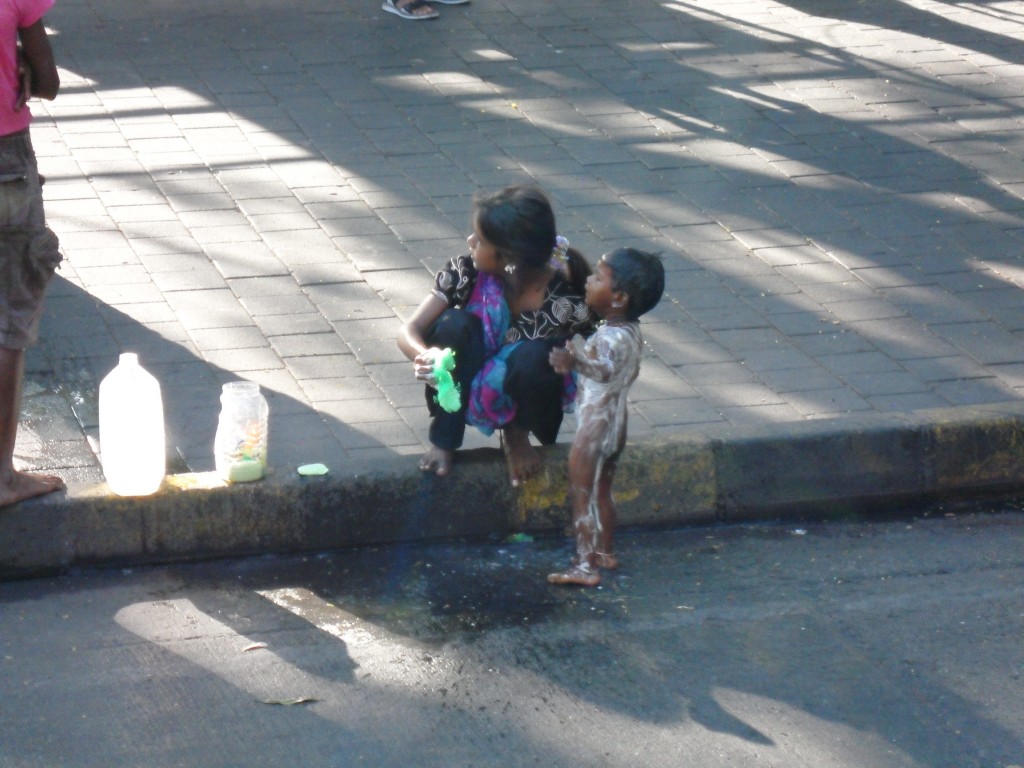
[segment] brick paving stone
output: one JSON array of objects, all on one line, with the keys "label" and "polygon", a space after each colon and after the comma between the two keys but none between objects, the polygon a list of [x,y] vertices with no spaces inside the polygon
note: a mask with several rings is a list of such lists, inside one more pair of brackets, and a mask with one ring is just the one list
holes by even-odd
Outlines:
[{"label": "brick paving stone", "polygon": [[[220,379],[260,378],[295,421],[275,424],[275,462],[297,463],[305,429],[332,468],[416,452],[425,439],[421,390],[406,378],[393,333],[431,287],[431,272],[464,249],[474,191],[534,181],[550,190],[561,230],[592,259],[625,243],[662,252],[668,274],[666,298],[645,324],[646,365],[632,394],[638,435],[679,436],[708,425],[761,426],[861,413],[908,414],[936,406],[998,404],[1023,394],[1024,274],[1016,265],[1024,246],[1024,112],[1014,46],[1024,32],[1020,19],[963,6],[936,8],[924,0],[864,9],[725,0],[679,9],[596,0],[583,7],[504,3],[473,4],[420,31],[359,3],[324,8],[302,0],[289,6],[289,24],[251,24],[250,10],[213,0],[198,27],[190,9],[172,4],[135,9],[118,0],[59,3],[48,17],[65,89],[55,102],[32,102],[48,217],[68,258],[52,291],[32,374],[107,367],[128,344],[155,356],[168,387],[203,386],[174,405],[174,429],[216,413]],[[177,448],[190,467],[210,466],[209,441],[182,437]],[[203,55],[181,59],[181,39],[192,40]],[[471,445],[496,446],[496,439],[473,435]]]}]

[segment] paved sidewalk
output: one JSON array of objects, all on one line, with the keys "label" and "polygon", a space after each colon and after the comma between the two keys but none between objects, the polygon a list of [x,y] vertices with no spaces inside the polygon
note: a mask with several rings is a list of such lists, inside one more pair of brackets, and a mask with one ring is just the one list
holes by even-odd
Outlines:
[{"label": "paved sidewalk", "polygon": [[[421,391],[393,340],[398,326],[429,289],[432,271],[463,250],[473,192],[533,181],[552,194],[562,234],[592,258],[625,243],[665,253],[667,296],[644,324],[649,350],[631,399],[632,463],[622,478],[626,521],[673,521],[884,499],[1019,490],[1024,476],[1024,20],[1017,3],[754,1],[553,3],[491,0],[441,9],[441,20],[407,24],[370,1],[173,3],[60,0],[48,19],[64,83],[56,102],[32,102],[48,215],[68,257],[50,291],[42,344],[32,351],[17,455],[26,467],[57,471],[72,483],[70,494],[0,512],[3,567],[219,552],[212,529],[242,531],[227,552],[489,529],[473,505],[514,508],[511,526],[544,528],[566,515],[557,477],[515,498],[501,485],[493,438],[469,437],[479,455],[441,490],[414,472],[427,429]],[[221,383],[240,378],[258,381],[271,402],[271,480],[254,486],[182,494],[172,490],[143,502],[107,498],[97,460],[96,386],[123,351],[134,351],[163,385],[172,469],[180,485],[203,485],[210,469]],[[404,513],[428,488],[456,508],[450,520],[411,523]],[[316,460],[332,469],[326,480],[300,481],[294,468]],[[573,429],[570,419],[550,462],[555,476]],[[175,515],[176,524],[154,524],[149,515]]]}]

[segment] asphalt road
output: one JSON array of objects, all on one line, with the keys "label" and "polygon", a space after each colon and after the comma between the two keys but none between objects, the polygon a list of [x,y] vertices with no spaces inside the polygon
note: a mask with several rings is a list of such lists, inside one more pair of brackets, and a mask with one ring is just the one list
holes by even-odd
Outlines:
[{"label": "asphalt road", "polygon": [[0,584],[0,764],[1,768],[219,766],[701,766],[1003,768],[1024,765],[1024,514],[1014,504],[991,513],[940,510],[892,519],[707,528],[623,534],[619,545],[624,567],[596,590],[548,587],[543,576],[569,557],[566,541],[550,540],[382,548],[126,571],[79,572],[58,578]]}]

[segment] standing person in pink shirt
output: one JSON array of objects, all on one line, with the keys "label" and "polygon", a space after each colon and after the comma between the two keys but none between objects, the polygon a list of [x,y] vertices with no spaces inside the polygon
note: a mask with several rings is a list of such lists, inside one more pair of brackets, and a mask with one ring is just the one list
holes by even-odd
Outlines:
[{"label": "standing person in pink shirt", "polygon": [[29,132],[32,117],[27,102],[33,96],[53,100],[60,88],[59,76],[42,17],[53,6],[53,0],[0,0],[0,507],[62,489],[64,484],[60,477],[24,473],[15,469],[13,457],[19,418],[26,348],[37,340],[45,289],[61,259],[57,238],[45,223],[40,179]]}]

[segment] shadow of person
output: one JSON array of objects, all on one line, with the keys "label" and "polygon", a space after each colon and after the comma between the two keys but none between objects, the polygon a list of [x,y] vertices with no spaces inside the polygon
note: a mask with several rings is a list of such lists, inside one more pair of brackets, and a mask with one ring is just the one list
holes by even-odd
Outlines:
[{"label": "shadow of person", "polygon": [[[90,440],[102,450],[98,426],[98,386],[125,351],[137,352],[141,365],[159,381],[163,399],[168,473],[207,472],[214,470],[214,441],[221,405],[222,384],[243,379],[257,382],[269,405],[269,464],[272,471],[287,473],[314,458],[338,474],[355,464],[345,444],[358,444],[363,451],[388,450],[379,440],[313,407],[305,396],[288,358],[265,354],[271,349],[261,334],[258,340],[242,326],[221,329],[226,337],[238,336],[236,344],[251,343],[234,349],[240,363],[234,371],[207,361],[195,340],[198,334],[180,323],[161,301],[109,306],[58,274],[48,290],[39,344],[30,351],[26,377],[39,390],[64,396],[79,428],[77,435],[62,429],[33,460],[59,473],[66,470],[72,481],[99,482],[95,456],[68,446],[86,446]],[[246,357],[267,361],[265,367],[255,368],[247,363]],[[39,422],[58,414],[40,414]]]}]

